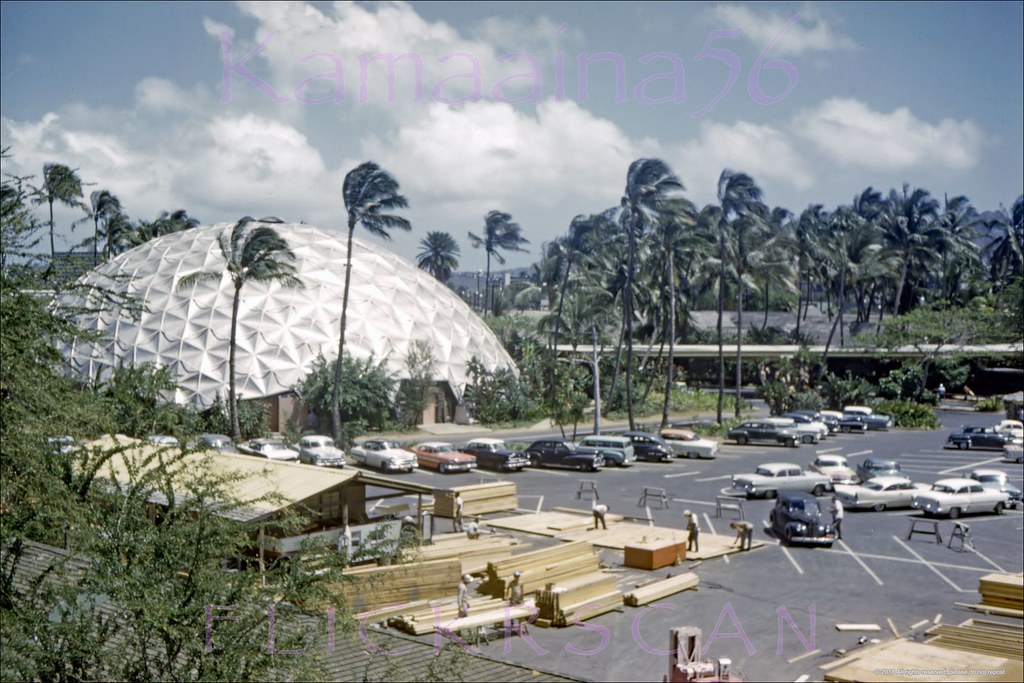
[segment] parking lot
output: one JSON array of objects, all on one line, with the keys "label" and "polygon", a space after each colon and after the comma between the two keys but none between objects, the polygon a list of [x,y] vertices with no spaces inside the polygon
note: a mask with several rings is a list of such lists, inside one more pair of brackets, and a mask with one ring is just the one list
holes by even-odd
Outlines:
[{"label": "parking lot", "polygon": [[[691,569],[700,576],[700,587],[643,608],[624,608],[569,629],[531,629],[529,637],[500,640],[480,648],[486,654],[590,680],[661,680],[668,671],[667,647],[670,627],[689,625],[701,627],[708,656],[731,658],[734,671],[748,680],[821,680],[819,666],[835,659],[833,651],[855,649],[861,637],[887,639],[898,633],[922,632],[932,622],[956,623],[977,614],[954,606],[954,602],[977,603],[978,579],[991,572],[1022,572],[1022,510],[963,517],[975,547],[949,544],[953,521],[940,520],[941,544],[932,536],[906,536],[912,519],[922,516],[914,510],[847,511],[842,539],[831,548],[785,547],[765,530],[773,500],[742,501],[746,518],[755,524],[755,540],[766,545],[755,550],[651,572],[622,567],[622,552],[602,551],[602,557],[620,576],[620,589]],[[593,474],[562,470],[531,470],[508,474],[479,471],[467,474],[438,475],[420,470],[406,477],[439,488],[503,479],[517,482],[521,511],[549,510],[557,506],[589,509],[590,497],[578,495],[581,480],[592,481],[611,512],[684,529],[683,510],[698,512],[704,533],[730,534],[730,514],[715,518],[716,497],[729,487],[731,476],[766,462],[789,462],[805,467],[820,453],[845,455],[853,466],[868,456],[896,458],[914,481],[930,483],[942,478],[962,476],[980,466],[1006,471],[1012,484],[1022,485],[1022,465],[1004,462],[1001,452],[943,449],[948,432],[965,424],[994,424],[999,416],[960,412],[940,412],[942,428],[932,431],[904,430],[833,436],[821,442],[797,447],[723,445],[717,460],[677,460],[667,463],[639,462],[628,468],[606,468]],[[668,496],[667,508],[657,499],[638,505],[644,487],[664,488]],[[836,631],[836,624],[879,624],[880,632]],[[437,531],[450,531],[448,520],[438,519]]]}]

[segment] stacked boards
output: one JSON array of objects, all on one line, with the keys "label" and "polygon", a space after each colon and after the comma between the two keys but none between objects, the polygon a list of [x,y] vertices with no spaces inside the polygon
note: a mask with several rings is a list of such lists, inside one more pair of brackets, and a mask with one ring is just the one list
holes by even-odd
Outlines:
[{"label": "stacked boards", "polygon": [[514,482],[499,481],[456,487],[449,489],[435,489],[433,493],[434,497],[434,514],[439,517],[455,518],[455,494],[459,493],[463,501],[463,518],[499,512],[508,512],[516,510],[518,505],[517,487]]},{"label": "stacked boards", "polygon": [[550,583],[555,583],[586,574],[602,572],[600,562],[591,544],[583,541],[575,541],[516,555],[508,559],[488,563],[484,582],[479,587],[479,592],[498,598],[504,598],[508,584],[512,578],[513,572],[517,571],[521,573],[520,581],[523,588],[524,595],[537,592]]},{"label": "stacked boards", "polygon": [[354,612],[363,612],[389,605],[454,596],[463,573],[460,560],[455,558],[385,566],[366,566],[346,568],[342,573],[341,579],[330,584],[329,589],[333,596],[341,599]]},{"label": "stacked boards", "polygon": [[1024,616],[1024,574],[1005,574],[993,573],[982,577],[979,582],[979,592],[982,597],[981,604],[989,607],[993,607],[1017,612],[1016,616]]}]

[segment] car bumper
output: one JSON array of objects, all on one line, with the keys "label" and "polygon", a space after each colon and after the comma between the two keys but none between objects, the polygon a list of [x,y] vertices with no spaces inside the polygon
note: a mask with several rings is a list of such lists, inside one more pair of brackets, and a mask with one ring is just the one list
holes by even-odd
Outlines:
[{"label": "car bumper", "polygon": [[794,544],[817,545],[830,545],[834,543],[836,539],[834,533],[821,536],[799,535],[790,537],[789,541]]}]

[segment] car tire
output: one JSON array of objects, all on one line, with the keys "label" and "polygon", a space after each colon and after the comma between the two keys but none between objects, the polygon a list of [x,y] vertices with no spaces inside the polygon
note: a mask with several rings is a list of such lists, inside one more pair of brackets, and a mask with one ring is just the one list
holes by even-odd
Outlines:
[{"label": "car tire", "polygon": [[784,533],[784,540],[786,545],[792,545],[792,536],[793,538],[792,530],[787,528]]},{"label": "car tire", "polygon": [[850,433],[850,427],[843,425],[840,429],[841,433],[846,434]]},{"label": "car tire", "polygon": [[802,438],[802,442],[808,444],[815,443],[815,437],[812,435],[804,435]]},{"label": "car tire", "polygon": [[1003,512],[1005,507],[1004,503],[1001,501],[996,503],[994,510],[995,515],[1001,515]]},{"label": "car tire", "polygon": [[769,490],[764,492],[764,497],[768,499],[773,499],[777,498],[778,495],[778,491],[774,490]]},{"label": "car tire", "polygon": [[949,515],[948,515],[950,519],[958,519],[960,516],[960,508],[954,507],[949,510]]},{"label": "car tire", "polygon": [[824,486],[819,484],[814,487],[812,494],[816,497],[822,496],[825,491]]},{"label": "car tire", "polygon": [[438,468],[440,473],[447,473],[448,471],[448,465],[444,463],[441,463]]},{"label": "car tire", "polygon": [[886,504],[882,503],[878,503],[874,505],[872,509],[877,512],[881,512],[885,510],[886,508]]},{"label": "car tire", "polygon": [[956,444],[960,450],[964,450],[968,448],[969,448],[969,442],[964,441],[960,441]]},{"label": "car tire", "polygon": [[790,441],[788,445],[793,448],[797,448],[799,445],[799,440],[795,438]]},{"label": "car tire", "polygon": [[747,435],[739,435],[736,440],[738,444],[743,445],[745,445],[749,443],[749,439]]}]

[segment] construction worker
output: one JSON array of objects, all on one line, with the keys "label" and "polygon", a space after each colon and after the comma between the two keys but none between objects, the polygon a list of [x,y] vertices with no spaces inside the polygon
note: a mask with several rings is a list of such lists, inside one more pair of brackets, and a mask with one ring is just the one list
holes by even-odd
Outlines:
[{"label": "construction worker", "polygon": [[833,519],[833,525],[837,540],[842,540],[842,524],[844,517],[844,510],[842,502],[838,498],[837,496],[833,495],[832,500],[831,512]]},{"label": "construction worker", "polygon": [[468,573],[462,577],[457,590],[457,595],[458,615],[460,618],[468,616],[470,606],[468,592],[472,578]]},{"label": "construction worker", "polygon": [[745,520],[738,520],[730,523],[730,527],[736,531],[736,538],[733,544],[739,544],[740,550],[750,550],[752,546],[753,524]]},{"label": "construction worker", "polygon": [[477,517],[473,517],[464,527],[467,538],[473,540],[478,539],[480,535],[480,529]]},{"label": "construction worker", "polygon": [[454,500],[454,515],[455,513],[453,524],[455,533],[463,531],[463,510],[464,504],[460,493],[456,492]]},{"label": "construction worker", "polygon": [[523,587],[521,581],[521,571],[515,570],[512,575],[512,579],[509,583],[506,590],[506,595],[509,602],[512,606],[522,605],[524,600],[523,591]]},{"label": "construction worker", "polygon": [[698,521],[696,515],[689,509],[684,512],[684,517],[687,521],[688,540],[687,545],[687,551],[699,552],[699,533],[700,533]]},{"label": "construction worker", "polygon": [[592,511],[594,519],[594,530],[597,530],[599,524],[605,530],[607,530],[605,515],[608,510],[608,506],[604,504],[600,504],[596,500],[592,502]]}]

